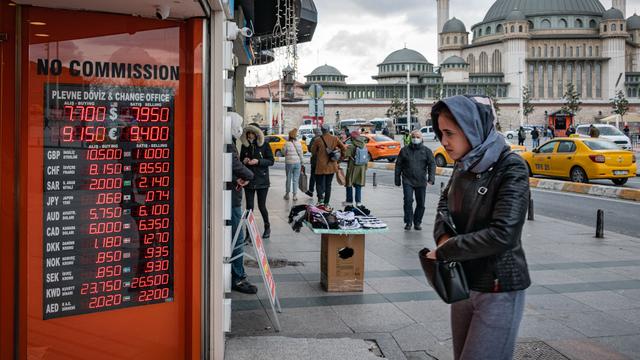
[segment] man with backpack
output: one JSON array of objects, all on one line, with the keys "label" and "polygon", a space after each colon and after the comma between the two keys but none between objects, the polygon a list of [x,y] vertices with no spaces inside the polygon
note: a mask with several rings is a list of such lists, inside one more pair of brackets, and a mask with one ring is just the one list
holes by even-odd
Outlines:
[{"label": "man with backpack", "polygon": [[[403,186],[404,202],[404,216],[405,230],[410,230],[413,224],[415,230],[422,230],[421,224],[425,210],[426,184],[433,185],[435,181],[435,170],[436,166],[434,157],[432,151],[427,147],[423,145],[423,139],[420,130],[416,130],[411,133],[411,144],[402,148],[396,162],[395,171],[395,186]],[[413,201],[415,193],[416,204],[415,213],[413,207]]]},{"label": "man with backpack", "polygon": [[334,174],[338,173],[338,162],[346,150],[344,144],[335,136],[330,133],[330,128],[328,124],[323,124],[321,130],[323,135],[315,140],[311,148],[311,153],[316,159],[316,164],[315,169],[318,204],[322,205],[326,208],[330,208],[331,185],[333,180]]},{"label": "man with backpack", "polygon": [[370,157],[365,142],[365,138],[361,136],[360,131],[354,131],[350,133],[351,143],[347,148],[345,156],[348,160],[345,185],[346,189],[346,203],[347,207],[354,206],[354,188],[355,190],[355,206],[365,214],[369,211],[362,203],[362,187],[365,186],[366,173]]}]

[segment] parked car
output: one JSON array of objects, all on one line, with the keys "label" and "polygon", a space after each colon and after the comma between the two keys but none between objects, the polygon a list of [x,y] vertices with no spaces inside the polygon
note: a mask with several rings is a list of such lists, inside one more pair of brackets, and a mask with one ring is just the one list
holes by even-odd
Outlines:
[{"label": "parked car", "polygon": [[[444,167],[455,164],[454,162],[445,150],[443,146],[439,146],[434,152],[435,162],[436,160],[436,166],[440,167]],[[510,144],[511,150],[516,153],[522,153],[526,151],[526,147],[521,145]]]},{"label": "parked car", "polygon": [[[603,138],[611,141],[618,145],[621,149],[630,150],[631,148],[631,142],[629,138],[621,131],[614,126],[605,124],[593,124],[599,131],[599,138]],[[576,129],[576,133],[581,137],[590,137],[589,134],[590,125],[586,124],[578,125]]]},{"label": "parked car", "polygon": [[309,146],[311,139],[314,137],[313,130],[316,126],[315,125],[305,124],[306,125],[301,125],[298,129],[298,135],[302,140],[304,136],[304,140],[307,146]]},{"label": "parked car", "polygon": [[540,175],[568,179],[574,182],[586,183],[593,179],[610,179],[616,185],[624,185],[630,177],[635,177],[637,168],[636,157],[632,152],[619,149],[617,144],[605,139],[571,137],[569,138],[556,138],[531,151],[524,152],[520,155],[527,161],[531,175]]},{"label": "parked car", "polygon": [[[265,137],[265,141],[267,141],[275,157],[280,157],[284,156],[283,152],[284,150],[284,146],[288,137],[287,135],[270,135]],[[307,153],[308,149],[307,145],[303,140],[299,140],[302,145],[303,155]]]},{"label": "parked car", "polygon": [[436,135],[434,131],[432,126],[425,126],[420,129],[424,141],[432,141],[436,140]]},{"label": "parked car", "polygon": [[[507,131],[502,133],[507,139],[511,139],[515,138],[517,139],[519,128],[515,128],[517,129]],[[530,134],[533,128],[533,126],[525,126],[527,125],[523,126],[528,139],[532,136]],[[538,126],[539,130],[545,127],[541,126]],[[542,133],[541,136],[542,138]]]},{"label": "parked car", "polygon": [[[362,134],[366,138],[365,142],[370,156],[371,161],[382,159],[385,159],[389,162],[394,162],[397,158],[401,149],[401,144],[398,142],[384,135],[378,134]],[[350,138],[345,144],[350,144]]]}]

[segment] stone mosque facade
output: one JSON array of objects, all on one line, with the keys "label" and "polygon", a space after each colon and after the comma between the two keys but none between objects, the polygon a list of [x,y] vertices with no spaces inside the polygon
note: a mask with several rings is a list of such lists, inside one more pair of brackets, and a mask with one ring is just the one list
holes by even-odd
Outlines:
[{"label": "stone mosque facade", "polygon": [[[314,83],[320,83],[325,91],[325,119],[330,122],[334,118],[366,118],[383,117],[391,98],[406,99],[406,78],[409,71],[411,96],[418,106],[420,122],[424,122],[436,97],[443,97],[461,94],[490,94],[497,97],[501,106],[501,122],[510,128],[519,125],[519,105],[523,86],[528,87],[535,110],[528,120],[533,124],[544,122],[544,112],[552,113],[562,107],[562,98],[568,84],[573,84],[581,96],[583,103],[578,119],[583,122],[591,122],[611,114],[610,101],[620,89],[624,91],[632,106],[631,111],[638,111],[640,103],[640,17],[636,14],[626,17],[626,0],[612,0],[610,9],[606,9],[599,0],[496,0],[489,9],[481,22],[471,26],[469,31],[462,20],[449,16],[450,0],[436,0],[438,30],[438,66],[434,66],[419,52],[406,48],[393,51],[377,67],[379,72],[372,77],[375,83],[365,84],[347,83],[347,76],[331,65],[320,66],[306,76],[305,88]],[[291,127],[307,114],[307,100],[288,104],[285,108]]]}]

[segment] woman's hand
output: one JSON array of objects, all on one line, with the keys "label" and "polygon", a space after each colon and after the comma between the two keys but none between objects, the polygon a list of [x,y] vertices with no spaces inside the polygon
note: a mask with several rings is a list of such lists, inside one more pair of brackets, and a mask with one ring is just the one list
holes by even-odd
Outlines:
[{"label": "woman's hand", "polygon": [[258,159],[251,159],[253,160],[249,160],[248,164],[251,165],[255,165],[259,163]]},{"label": "woman's hand", "polygon": [[250,159],[248,158],[244,158],[243,160],[243,164],[247,165],[249,163]]}]

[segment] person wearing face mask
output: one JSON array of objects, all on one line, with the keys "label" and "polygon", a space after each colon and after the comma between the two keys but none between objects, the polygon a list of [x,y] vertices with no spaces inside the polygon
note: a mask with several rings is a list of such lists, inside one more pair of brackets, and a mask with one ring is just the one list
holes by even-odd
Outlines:
[{"label": "person wearing face mask", "polygon": [[440,195],[433,233],[437,248],[427,254],[427,258],[461,263],[470,289],[470,297],[451,305],[451,322],[454,359],[486,359],[505,360],[512,359],[525,301],[525,290],[531,283],[521,237],[530,198],[529,173],[526,163],[521,157],[511,151],[504,139],[494,128],[495,112],[490,99],[482,96],[454,96],[443,100],[434,105],[431,113],[435,133],[450,157],[456,161],[449,183]]},{"label": "person wearing face mask", "polygon": [[265,142],[264,135],[258,126],[251,124],[244,128],[240,139],[242,146],[240,152],[240,158],[243,164],[249,168],[254,174],[254,180],[245,187],[246,203],[246,210],[253,209],[255,197],[257,194],[258,203],[258,207],[262,216],[264,224],[264,232],[262,237],[266,239],[270,237],[270,227],[269,216],[266,204],[268,190],[270,186],[269,171],[269,167],[274,164],[274,157],[269,145]]},{"label": "person wearing face mask", "polygon": [[[435,170],[436,166],[434,157],[432,151],[427,147],[423,145],[422,133],[418,130],[414,130],[410,135],[410,144],[402,148],[396,161],[395,172],[395,186],[403,186],[404,216],[405,230],[411,230],[412,224],[415,230],[422,230],[421,224],[425,209],[426,188],[427,184],[433,185],[435,181]],[[416,205],[415,212],[413,208],[413,200],[415,194]]]},{"label": "person wearing face mask", "polygon": [[[235,147],[237,139],[242,135],[242,118],[238,113],[230,112],[229,115],[231,119],[231,132],[234,149],[232,153],[232,182],[236,185],[232,191],[232,209],[231,216],[232,238],[228,241],[232,241],[240,223],[242,215],[242,195],[243,189],[254,177],[253,172],[250,170],[239,160],[237,148]],[[257,293],[257,287],[249,282],[246,275],[243,263],[243,256],[239,256],[231,262],[232,290],[248,294],[253,294]],[[243,253],[244,243],[244,234],[240,231],[235,247],[232,251],[231,259]]]}]

